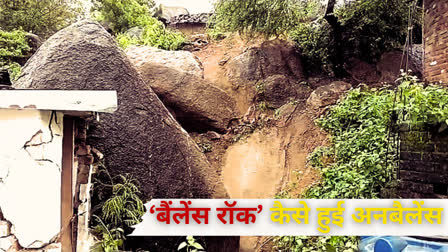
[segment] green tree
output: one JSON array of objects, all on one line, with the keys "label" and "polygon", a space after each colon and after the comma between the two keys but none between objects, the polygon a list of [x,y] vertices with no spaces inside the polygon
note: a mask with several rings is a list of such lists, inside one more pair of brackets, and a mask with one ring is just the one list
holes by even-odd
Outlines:
[{"label": "green tree", "polygon": [[319,68],[326,70],[330,69],[338,78],[346,75],[344,64],[349,57],[356,57],[372,63],[378,59],[382,53],[405,43],[408,32],[409,23],[418,31],[421,26],[421,8],[416,4],[417,0],[361,0],[353,1],[341,7],[336,6],[336,0],[327,0],[325,7],[318,0],[249,0],[245,1],[233,0],[218,0],[215,13],[210,20],[209,27],[213,29],[211,33],[224,32],[236,32],[251,36],[261,34],[268,38],[275,36],[287,35],[297,42],[312,70]]},{"label": "green tree", "polygon": [[[168,50],[176,50],[182,47],[185,41],[185,37],[181,33],[172,31],[165,28],[164,24],[155,18],[151,16],[150,9],[154,6],[154,2],[150,0],[97,0],[94,7],[99,13],[98,19],[105,22],[108,22],[112,30],[117,36],[117,41],[122,48],[126,48],[131,45],[136,45],[134,44],[152,46]],[[127,30],[134,27],[138,27],[142,28],[142,35],[138,37],[132,36],[126,33]]]},{"label": "green tree", "polygon": [[77,13],[77,9],[64,0],[0,0],[0,29],[11,31],[17,29],[21,29],[27,32],[30,32],[46,38],[68,25],[75,20]]},{"label": "green tree", "polygon": [[150,10],[155,4],[153,0],[96,0],[94,3],[94,9],[98,11],[100,15],[97,19],[105,21],[110,23],[112,31],[115,33],[119,33],[124,32],[130,28],[138,26],[142,27],[146,25],[152,21]]},{"label": "green tree", "polygon": [[31,49],[26,41],[25,32],[20,30],[16,30],[11,32],[7,32],[0,30],[0,68],[6,68],[10,74],[12,80],[15,80],[19,75],[21,70],[21,66],[16,62],[16,60],[24,57],[29,56]]},{"label": "green tree", "polygon": [[210,26],[217,30],[235,32],[251,37],[255,35],[263,35],[268,38],[274,36],[286,35],[290,31],[301,21],[306,20],[315,14],[316,6],[318,6],[318,1],[276,0],[248,0],[244,1],[236,0],[220,0],[216,3],[215,12],[210,21]]}]

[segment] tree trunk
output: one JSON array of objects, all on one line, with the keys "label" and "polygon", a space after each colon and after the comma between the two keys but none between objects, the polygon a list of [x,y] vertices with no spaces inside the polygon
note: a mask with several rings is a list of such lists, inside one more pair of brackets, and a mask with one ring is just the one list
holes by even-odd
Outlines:
[{"label": "tree trunk", "polygon": [[334,14],[334,9],[336,4],[336,0],[328,0],[326,12],[324,18],[328,22],[332,29],[331,33],[331,37],[333,41],[335,51],[330,57],[331,62],[334,64],[333,68],[334,74],[338,77],[343,77],[346,73],[343,66],[344,64],[344,53],[342,43],[342,27],[338,19]]}]

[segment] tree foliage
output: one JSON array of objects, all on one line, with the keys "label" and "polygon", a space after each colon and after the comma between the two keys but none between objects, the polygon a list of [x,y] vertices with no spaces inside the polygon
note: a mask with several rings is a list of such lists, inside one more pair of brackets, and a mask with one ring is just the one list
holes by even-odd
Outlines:
[{"label": "tree foliage", "polygon": [[[164,24],[151,16],[150,8],[154,6],[154,2],[151,0],[96,0],[95,4],[95,8],[99,13],[98,19],[109,23],[111,29],[117,36],[117,41],[122,48],[126,48],[132,45],[145,45],[152,46],[168,50],[176,50],[182,47],[185,41],[185,37],[181,33],[172,31],[165,28]],[[125,32],[134,27],[138,27],[142,28],[142,35],[139,37],[131,36]]]},{"label": "tree foliage", "polygon": [[342,26],[343,30],[344,51],[357,57],[367,61],[373,61],[379,58],[383,52],[399,47],[405,43],[408,31],[408,24],[411,20],[411,26],[421,26],[422,22],[422,12],[416,6],[415,1],[399,0],[359,0],[341,8],[337,9],[335,14]]},{"label": "tree foliage", "polygon": [[13,81],[19,76],[21,68],[19,64],[14,61],[19,58],[26,57],[30,53],[31,49],[28,44],[26,40],[26,35],[24,31],[18,30],[8,32],[0,30],[0,68],[7,68]]},{"label": "tree foliage", "polygon": [[311,14],[308,12],[314,8],[303,8],[310,6],[309,2],[317,3],[317,1],[275,0],[249,0],[245,1],[233,0],[220,0],[216,4],[214,14],[210,20],[210,26],[217,30],[232,32],[236,32],[251,37],[255,35],[263,35],[267,38],[274,36],[278,36],[285,35],[297,25],[299,21],[305,19]]},{"label": "tree foliage", "polygon": [[421,10],[415,3],[415,1],[397,0],[358,0],[341,7],[332,9],[326,9],[328,13],[324,14],[325,20],[321,20],[311,23],[301,23],[290,33],[290,37],[295,41],[302,50],[304,54],[305,60],[309,63],[308,67],[310,71],[324,70],[337,73],[335,75],[344,75],[343,65],[346,60],[352,57],[358,58],[371,63],[375,62],[383,53],[392,49],[399,47],[405,43],[408,31],[408,22],[416,31],[421,30],[422,20],[422,14]]},{"label": "tree foliage", "polygon": [[109,23],[112,30],[116,34],[124,32],[133,27],[139,26],[142,27],[148,24],[151,20],[151,15],[150,10],[155,4],[153,0],[95,0],[94,5],[95,10],[99,11],[99,15],[98,19],[103,20]]},{"label": "tree foliage", "polygon": [[21,29],[27,32],[30,32],[46,38],[68,25],[75,19],[78,10],[70,5],[68,1],[62,0],[0,0],[0,28],[7,31],[11,31],[17,29]]}]

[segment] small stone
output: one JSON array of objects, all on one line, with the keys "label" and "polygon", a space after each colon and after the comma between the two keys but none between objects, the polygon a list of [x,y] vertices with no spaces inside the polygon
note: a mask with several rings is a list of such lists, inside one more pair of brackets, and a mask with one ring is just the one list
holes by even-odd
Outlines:
[{"label": "small stone", "polygon": [[11,233],[11,224],[9,222],[5,221],[0,221],[0,237],[6,237],[10,235]]},{"label": "small stone", "polygon": [[209,131],[204,135],[210,140],[217,140],[221,139],[221,135],[218,133],[213,131]]},{"label": "small stone", "polygon": [[94,156],[100,160],[102,160],[104,158],[104,154],[103,154],[98,150],[96,148],[92,148],[91,151],[94,155]]}]

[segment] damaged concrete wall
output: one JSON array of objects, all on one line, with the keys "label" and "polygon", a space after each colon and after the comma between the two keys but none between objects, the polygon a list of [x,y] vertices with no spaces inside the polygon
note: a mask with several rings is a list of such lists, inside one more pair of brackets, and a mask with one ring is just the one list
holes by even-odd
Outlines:
[{"label": "damaged concrete wall", "polygon": [[3,221],[11,226],[8,231],[0,234],[1,250],[7,251],[6,244],[16,238],[22,248],[40,248],[46,246],[60,232],[61,226],[61,174],[62,150],[63,114],[58,112],[30,110],[10,110],[0,109],[0,140],[2,144],[0,144],[0,208]]}]

